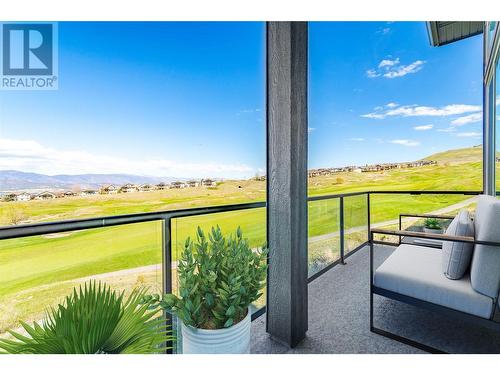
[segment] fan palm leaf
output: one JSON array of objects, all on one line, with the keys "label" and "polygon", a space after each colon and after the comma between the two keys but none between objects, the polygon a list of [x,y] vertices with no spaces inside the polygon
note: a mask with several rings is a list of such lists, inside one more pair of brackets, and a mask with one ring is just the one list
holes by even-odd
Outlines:
[{"label": "fan palm leaf", "polygon": [[27,334],[26,336],[9,330],[14,339],[0,339],[0,347],[5,353],[52,354],[61,354],[65,353],[78,354],[113,353],[157,353],[165,350],[164,345],[167,340],[171,340],[165,321],[161,316],[159,309],[151,309],[151,305],[140,303],[147,290],[143,288],[134,290],[128,298],[124,301],[124,292],[118,293],[104,283],[92,281],[72,290],[72,294],[66,297],[63,303],[47,311],[45,319],[41,325],[35,322],[31,326],[24,322],[20,322]]}]

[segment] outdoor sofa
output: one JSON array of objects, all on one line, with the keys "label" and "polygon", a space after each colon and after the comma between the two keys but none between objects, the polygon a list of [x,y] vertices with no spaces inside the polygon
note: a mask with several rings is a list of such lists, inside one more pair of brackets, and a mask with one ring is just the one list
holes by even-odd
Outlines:
[{"label": "outdoor sofa", "polygon": [[[374,294],[459,318],[466,319],[494,329],[500,329],[500,321],[495,318],[499,309],[500,275],[500,200],[490,196],[479,195],[474,218],[466,223],[468,212],[461,212],[454,218],[445,234],[430,234],[412,231],[372,229],[370,235],[370,325],[371,331],[432,353],[443,353],[440,350],[381,329],[374,326],[373,307]],[[375,234],[395,235],[399,237],[399,245],[394,251],[378,268],[374,269],[374,243],[379,242],[373,239]],[[409,243],[401,243],[401,238],[439,240],[444,244],[439,247],[429,241],[429,245]],[[450,218],[449,216],[429,215],[433,217]]]}]

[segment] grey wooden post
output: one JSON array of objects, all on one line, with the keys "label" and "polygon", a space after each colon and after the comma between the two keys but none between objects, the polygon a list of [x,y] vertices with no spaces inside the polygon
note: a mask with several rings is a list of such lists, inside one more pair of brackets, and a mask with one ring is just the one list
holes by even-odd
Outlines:
[{"label": "grey wooden post", "polygon": [[267,238],[270,251],[269,260],[267,306],[267,331],[272,338],[291,347],[296,346],[305,336],[308,327],[307,252],[308,221],[307,208],[307,136],[308,132],[307,109],[307,74],[308,26],[306,22],[267,22]]}]

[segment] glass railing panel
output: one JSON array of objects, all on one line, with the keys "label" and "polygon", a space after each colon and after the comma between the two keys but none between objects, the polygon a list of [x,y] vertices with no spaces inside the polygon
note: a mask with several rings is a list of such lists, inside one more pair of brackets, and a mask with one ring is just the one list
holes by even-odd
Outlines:
[{"label": "glass railing panel", "polygon": [[[211,228],[218,225],[221,229],[224,235],[234,234],[239,226],[240,227],[244,237],[248,240],[251,247],[256,249],[261,247],[265,244],[266,238],[266,212],[265,208],[258,208],[254,209],[249,209],[185,217],[172,219],[171,227],[172,229],[172,259],[173,281],[173,289],[174,293],[178,293],[178,280],[176,272],[177,261],[181,258],[187,236],[196,241],[196,231],[199,226],[207,235]],[[265,290],[263,290],[263,294],[251,307],[254,312],[265,305]]]},{"label": "glass railing panel", "polygon": [[[242,210],[216,213],[196,216],[191,216],[172,219],[171,224],[172,246],[172,263],[173,293],[179,296],[179,287],[177,269],[177,265],[182,256],[186,239],[189,237],[193,240],[196,240],[197,234],[197,228],[200,227],[207,235],[211,228],[218,225],[221,229],[224,235],[234,234],[238,227],[240,227],[244,237],[248,240],[251,247],[256,249],[261,247],[265,244],[266,238],[266,212],[265,208],[258,208]],[[176,336],[173,351],[176,353],[182,353],[182,341],[181,322],[174,314],[173,318],[174,332]],[[266,286],[262,291],[262,296],[250,306],[250,311],[253,313],[264,307],[266,303]]]},{"label": "glass railing panel", "polygon": [[[451,194],[423,194],[419,195],[401,194],[372,194],[370,202],[371,208],[371,228],[398,229],[399,225],[399,214],[429,214],[453,216],[461,209],[466,209],[473,212],[475,208],[477,197],[473,195]],[[419,218],[403,217],[401,221],[401,228],[416,231],[423,231],[423,219]],[[400,239],[395,236],[381,235],[376,234],[375,240],[396,242]],[[448,225],[450,220],[442,220],[443,231]]]},{"label": "glass railing panel", "polygon": [[320,271],[340,258],[340,211],[339,198],[309,201],[308,210],[308,271],[309,277],[313,276]]},{"label": "glass railing panel", "polygon": [[344,197],[344,254],[346,255],[351,251],[355,250],[368,241],[368,209],[367,194],[351,196]]},{"label": "glass railing panel", "polygon": [[105,282],[114,289],[124,290],[127,295],[136,287],[148,287],[151,293],[162,293],[162,230],[161,221],[155,221],[109,227],[100,229],[83,230],[4,240],[0,240],[0,337],[8,336],[7,329],[19,330],[21,320],[30,323],[43,320],[46,309],[64,301],[64,297],[71,293],[74,288],[90,280],[95,280]]}]

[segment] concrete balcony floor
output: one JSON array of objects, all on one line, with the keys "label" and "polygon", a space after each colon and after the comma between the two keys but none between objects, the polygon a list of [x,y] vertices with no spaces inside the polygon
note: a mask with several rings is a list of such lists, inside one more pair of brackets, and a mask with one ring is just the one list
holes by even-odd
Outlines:
[{"label": "concrete balcony floor", "polygon": [[[400,353],[423,353],[422,351],[376,334],[369,331],[369,254],[367,246],[346,259],[347,265],[338,265],[309,284],[309,329],[306,337],[296,348],[290,349],[270,339],[265,330],[265,315],[255,320],[252,326],[252,353],[268,354],[275,353],[310,354],[328,353],[332,354],[379,353],[395,354]],[[440,314],[432,312],[387,299],[376,295],[374,305],[375,326],[407,337],[450,353],[500,353],[500,333],[460,320],[453,320]],[[375,264],[380,264],[395,248],[387,246],[376,246]]]}]

